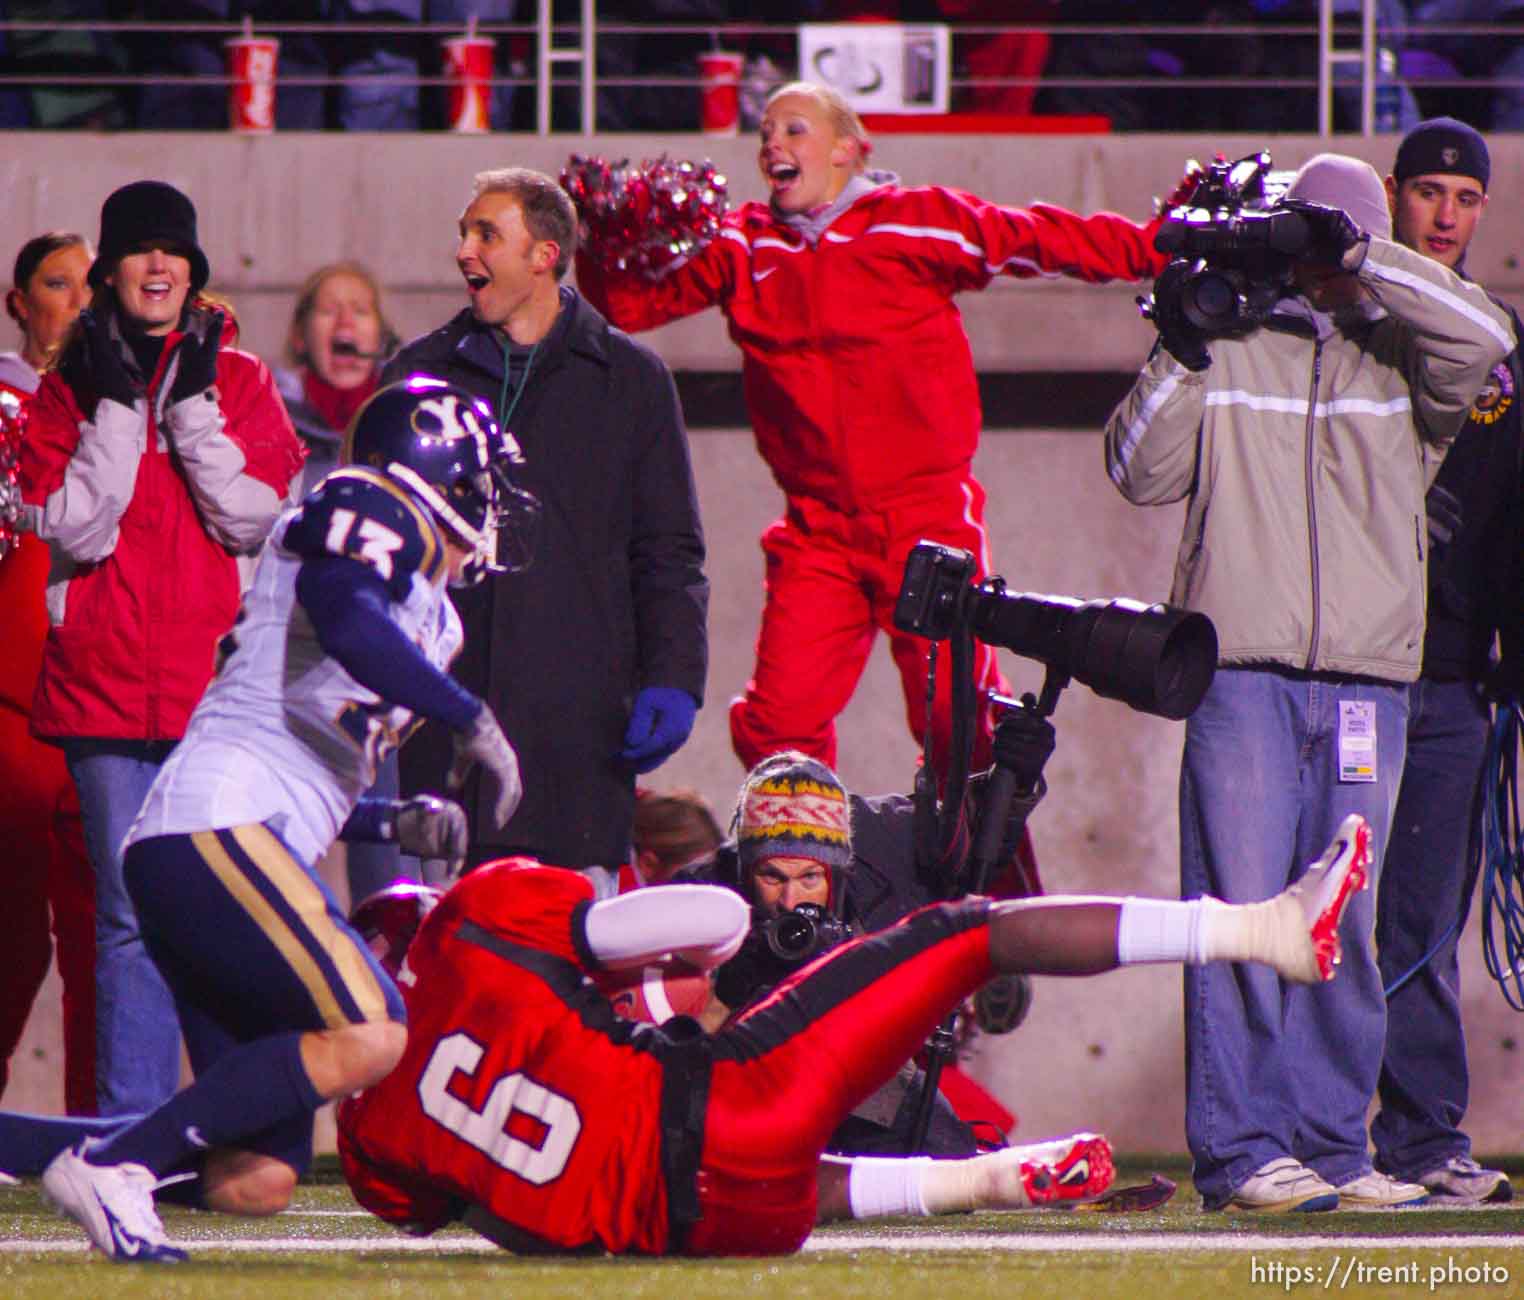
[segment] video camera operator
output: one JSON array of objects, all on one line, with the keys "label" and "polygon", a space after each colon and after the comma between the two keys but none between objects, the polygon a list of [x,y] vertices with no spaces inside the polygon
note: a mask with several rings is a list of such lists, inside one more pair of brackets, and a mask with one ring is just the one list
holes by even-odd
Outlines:
[{"label": "video camera operator", "polygon": [[[1153,313],[1160,341],[1106,428],[1106,468],[1124,496],[1138,505],[1189,501],[1171,602],[1209,615],[1219,635],[1219,671],[1187,725],[1180,794],[1182,897],[1211,894],[1236,903],[1273,897],[1350,813],[1363,813],[1384,850],[1403,763],[1408,684],[1417,676],[1424,631],[1426,472],[1457,432],[1490,370],[1515,346],[1509,319],[1479,287],[1394,241],[1384,187],[1374,169],[1353,158],[1323,153],[1304,164],[1277,205],[1271,263],[1284,258],[1287,276],[1202,300],[1193,264],[1179,259],[1157,281]],[[1186,974],[1187,1135],[1205,1208],[1262,1211],[1396,1206],[1422,1202],[1427,1190],[1373,1172],[1363,1125],[1381,1062],[1385,1006],[1371,942],[1374,890],[1353,901],[1339,984],[1308,993],[1244,967]],[[1164,237],[1211,264],[1231,222],[1211,220]],[[1201,309],[1227,304],[1221,333]]]}]

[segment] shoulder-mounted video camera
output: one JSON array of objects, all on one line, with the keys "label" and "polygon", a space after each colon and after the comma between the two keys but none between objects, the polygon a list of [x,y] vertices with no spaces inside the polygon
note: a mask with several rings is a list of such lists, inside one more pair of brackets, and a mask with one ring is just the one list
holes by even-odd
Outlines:
[{"label": "shoulder-mounted video camera", "polygon": [[1154,237],[1155,248],[1174,257],[1159,277],[1152,297],[1139,300],[1144,315],[1164,329],[1174,312],[1199,334],[1209,337],[1244,333],[1264,323],[1290,283],[1293,264],[1308,248],[1313,232],[1302,213],[1276,206],[1296,173],[1272,170],[1270,153],[1262,151],[1230,163],[1222,159],[1210,166],[1185,205],[1168,210]]},{"label": "shoulder-mounted video camera", "polygon": [[715,990],[720,1000],[733,1009],[743,1006],[816,957],[851,938],[849,926],[828,909],[815,903],[802,903],[773,915],[754,907],[752,928],[735,956],[717,971]]}]

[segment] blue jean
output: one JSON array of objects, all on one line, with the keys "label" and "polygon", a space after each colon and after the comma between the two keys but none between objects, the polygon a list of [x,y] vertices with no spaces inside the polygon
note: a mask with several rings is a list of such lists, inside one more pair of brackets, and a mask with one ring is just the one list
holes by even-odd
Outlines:
[{"label": "blue jean", "polygon": [[1378,962],[1385,987],[1413,973],[1389,998],[1386,1044],[1379,1085],[1380,1109],[1371,1127],[1378,1168],[1410,1180],[1470,1151],[1470,1140],[1459,1128],[1467,1106],[1469,1082],[1459,994],[1458,943],[1469,909],[1475,879],[1470,854],[1473,836],[1479,833],[1481,781],[1489,728],[1489,713],[1479,689],[1471,682],[1445,682],[1424,678],[1411,687],[1406,764],[1385,861],[1377,912]]},{"label": "blue jean", "polygon": [[79,794],[84,837],[96,878],[96,1075],[98,1112],[103,1116],[146,1113],[177,1091],[180,1074],[180,1031],[175,1005],[165,981],[147,953],[123,878],[121,845],[173,743],[110,741],[76,739],[64,742],[64,755]]},{"label": "blue jean", "polygon": [[[1403,686],[1269,669],[1220,669],[1199,708],[1187,723],[1180,796],[1182,897],[1209,894],[1234,903],[1264,900],[1282,891],[1322,854],[1347,814],[1363,814],[1374,832],[1377,859],[1384,848],[1402,769],[1408,698]],[[1289,985],[1265,965],[1218,963],[1185,971],[1186,1126],[1195,1182],[1208,1209],[1220,1208],[1249,1176],[1273,1158],[1293,1155],[1335,1186],[1370,1171],[1365,1118],[1377,1082],[1385,1031],[1385,1005],[1372,945],[1375,885],[1351,901],[1341,929],[1343,960],[1334,981],[1318,986]],[[1373,703],[1378,749],[1377,781],[1340,783],[1338,761],[1339,704],[1344,700]]]}]

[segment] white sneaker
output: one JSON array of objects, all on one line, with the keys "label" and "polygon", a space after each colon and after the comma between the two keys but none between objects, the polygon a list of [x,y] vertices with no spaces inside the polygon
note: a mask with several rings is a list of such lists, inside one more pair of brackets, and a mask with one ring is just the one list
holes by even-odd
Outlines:
[{"label": "white sneaker", "polygon": [[1419,1176],[1416,1181],[1430,1192],[1429,1206],[1509,1202],[1513,1197],[1513,1189],[1506,1174],[1500,1170],[1484,1168],[1469,1156],[1454,1156],[1442,1165]]},{"label": "white sneaker", "polygon": [[137,1163],[96,1166],[84,1160],[87,1138],[76,1149],[63,1151],[51,1161],[41,1177],[44,1194],[57,1209],[83,1227],[95,1247],[114,1260],[177,1262],[187,1259],[186,1252],[171,1244],[155,1211],[152,1194],[158,1182],[152,1171]]},{"label": "white sneaker", "polygon": [[1421,1184],[1401,1181],[1375,1170],[1338,1186],[1339,1204],[1344,1209],[1392,1209],[1423,1205],[1429,1198],[1429,1190]]},{"label": "white sneaker", "polygon": [[1299,916],[1304,939],[1275,964],[1282,975],[1297,982],[1314,983],[1330,980],[1342,958],[1338,930],[1345,909],[1355,893],[1367,887],[1372,853],[1372,833],[1366,820],[1356,813],[1346,817],[1338,832],[1319,860],[1308,868],[1304,875],[1275,901],[1296,902],[1297,913],[1284,909],[1293,920]]},{"label": "white sneaker", "polygon": [[1288,1156],[1275,1159],[1258,1168],[1234,1193],[1224,1209],[1231,1211],[1274,1213],[1293,1211],[1316,1212],[1337,1209],[1340,1203],[1340,1193],[1313,1171],[1294,1158]]}]

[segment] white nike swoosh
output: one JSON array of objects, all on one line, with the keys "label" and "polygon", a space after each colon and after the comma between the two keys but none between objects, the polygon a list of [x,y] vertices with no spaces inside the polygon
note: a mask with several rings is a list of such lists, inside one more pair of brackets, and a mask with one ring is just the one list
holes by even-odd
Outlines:
[{"label": "white nike swoosh", "polygon": [[754,284],[760,283],[769,276],[775,273],[778,268],[774,266],[759,272],[753,272],[753,278]]}]

